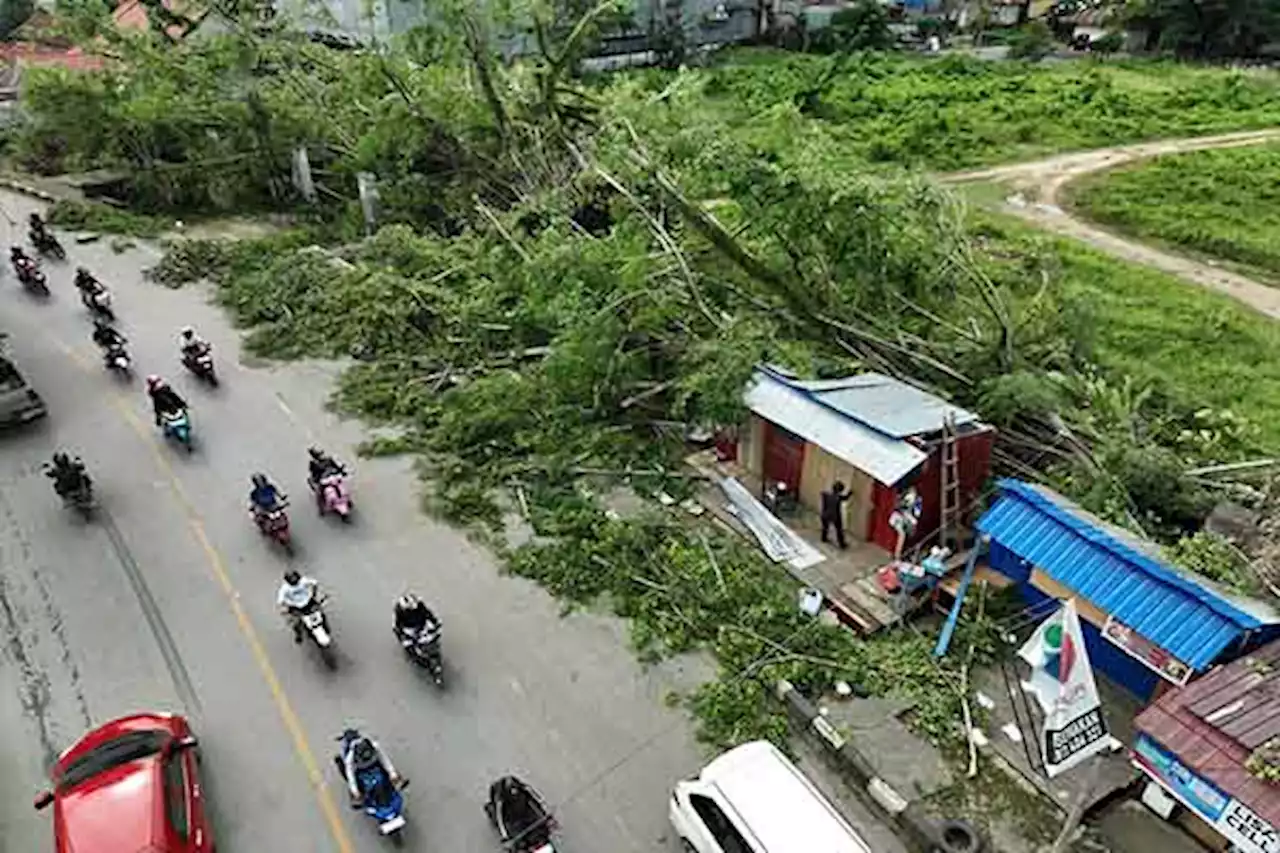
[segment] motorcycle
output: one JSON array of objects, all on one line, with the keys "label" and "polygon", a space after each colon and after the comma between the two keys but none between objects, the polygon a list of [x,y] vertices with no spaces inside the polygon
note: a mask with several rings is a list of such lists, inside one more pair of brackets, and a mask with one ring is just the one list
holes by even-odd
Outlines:
[{"label": "motorcycle", "polygon": [[110,371],[114,371],[126,379],[131,377],[131,359],[123,345],[119,344],[113,344],[106,351],[104,355],[104,366]]},{"label": "motorcycle", "polygon": [[90,519],[97,506],[92,489],[92,482],[88,476],[84,475],[79,486],[75,491],[63,496],[64,505],[75,510],[86,520]]},{"label": "motorcycle", "polygon": [[15,264],[15,268],[19,281],[28,291],[41,296],[49,296],[49,290],[46,278],[33,262],[24,264]]},{"label": "motorcycle", "polygon": [[[55,482],[55,489],[62,500],[65,508],[73,509],[79,513],[84,519],[88,520],[96,508],[96,502],[94,497],[92,481],[88,474],[82,472],[78,485],[74,489],[62,490]],[[45,471],[51,475],[52,468],[47,465]]]},{"label": "motorcycle", "polygon": [[[407,823],[404,813],[404,799],[401,792],[408,784],[408,779],[402,779],[397,787],[380,764],[369,768],[356,768],[361,790],[369,792],[365,803],[355,807],[361,809],[378,823],[380,833],[398,847],[403,845],[403,830]],[[346,779],[345,757],[355,741],[360,737],[359,733],[349,729],[338,738],[342,745],[341,750],[334,760],[342,777]]]},{"label": "motorcycle", "polygon": [[184,446],[188,453],[193,452],[192,431],[189,415],[186,409],[174,412],[166,412],[161,414],[161,426],[164,437],[174,439]]},{"label": "motorcycle", "polygon": [[441,648],[442,627],[438,621],[426,625],[421,631],[395,629],[395,634],[402,647],[413,661],[427,670],[437,687],[444,687],[444,671]]},{"label": "motorcycle", "polygon": [[289,521],[285,508],[289,505],[284,501],[280,501],[270,510],[260,510],[255,508],[254,513],[255,522],[262,534],[272,539],[281,546],[287,555],[292,556],[294,551]]},{"label": "motorcycle", "polygon": [[198,378],[208,382],[213,387],[218,387],[218,380],[215,370],[211,349],[205,348],[197,353],[183,354],[183,365]]},{"label": "motorcycle", "polygon": [[65,250],[55,236],[48,231],[40,232],[30,231],[29,235],[30,241],[37,251],[44,255],[55,258],[57,260],[62,261],[66,259]]},{"label": "motorcycle", "polygon": [[347,484],[345,472],[336,471],[321,478],[318,485],[314,482],[308,481],[316,496],[318,508],[321,515],[328,513],[336,514],[345,523],[350,523],[353,504]]},{"label": "motorcycle", "polygon": [[546,803],[534,789],[523,782],[518,782],[528,795],[531,814],[525,816],[533,820],[513,821],[509,811],[511,803],[504,803],[497,783],[490,788],[490,799],[485,805],[486,814],[498,833],[504,849],[510,853],[556,853],[551,834],[559,827]]},{"label": "motorcycle", "polygon": [[324,596],[316,596],[304,607],[294,611],[295,618],[299,619],[304,630],[311,638],[315,644],[326,666],[330,669],[336,668],[337,661],[333,650],[332,637],[322,605],[326,602]]},{"label": "motorcycle", "polygon": [[81,292],[82,303],[91,313],[102,317],[111,322],[115,322],[116,316],[111,306],[112,298],[110,292],[103,288],[92,291],[85,290]]}]

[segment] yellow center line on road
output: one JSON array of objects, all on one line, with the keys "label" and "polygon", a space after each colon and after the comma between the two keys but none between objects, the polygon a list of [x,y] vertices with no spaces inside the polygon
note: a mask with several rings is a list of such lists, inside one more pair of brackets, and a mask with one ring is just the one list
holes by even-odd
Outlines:
[{"label": "yellow center line on road", "polygon": [[[208,537],[202,520],[171,464],[149,428],[129,407],[122,394],[114,391],[111,395],[112,402],[124,420],[140,437],[148,447],[188,518],[188,524],[202,547],[214,575],[226,595],[239,629],[248,644],[281,718],[292,739],[295,751],[304,767],[339,853],[354,853],[354,848],[326,784],[318,761],[301,724],[281,684],[248,614],[240,602],[240,594],[233,584],[221,556]],[[77,367],[90,373],[93,369],[93,364],[63,342],[51,339]]]}]

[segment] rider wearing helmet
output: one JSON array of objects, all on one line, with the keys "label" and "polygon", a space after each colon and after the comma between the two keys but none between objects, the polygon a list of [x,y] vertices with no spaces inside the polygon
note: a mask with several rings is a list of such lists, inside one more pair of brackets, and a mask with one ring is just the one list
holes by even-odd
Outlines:
[{"label": "rider wearing helmet", "polygon": [[14,245],[11,249],[11,261],[15,270],[19,276],[29,274],[36,264],[25,252],[22,247]]},{"label": "rider wearing helmet", "polygon": [[38,212],[32,212],[29,217],[30,236],[33,243],[37,245],[47,240],[48,236],[45,223],[40,216]]},{"label": "rider wearing helmet", "polygon": [[74,282],[75,286],[81,293],[82,297],[86,298],[98,294],[106,289],[89,271],[86,267],[81,266],[77,268]]},{"label": "rider wearing helmet", "polygon": [[52,464],[45,470],[46,476],[53,480],[55,491],[60,497],[64,497],[75,492],[87,477],[83,462],[77,457],[74,461],[64,452],[59,451],[52,456]]},{"label": "rider wearing helmet", "polygon": [[209,344],[198,336],[192,326],[188,325],[181,329],[179,342],[183,363],[189,363],[208,350]]},{"label": "rider wearing helmet", "polygon": [[185,400],[180,396],[158,375],[149,375],[146,380],[147,391],[153,405],[156,426],[161,424],[163,415],[185,411],[187,407]]},{"label": "rider wearing helmet", "polygon": [[406,593],[396,600],[394,608],[394,629],[398,635],[409,635],[414,636],[426,629],[428,625],[438,626],[439,622],[432,611],[419,597],[412,593]]},{"label": "rider wearing helmet", "polygon": [[291,622],[296,643],[301,643],[304,637],[302,623],[298,617],[300,612],[313,602],[318,592],[318,581],[308,576],[302,576],[296,569],[290,569],[285,572],[282,583],[278,590],[277,603],[283,615]]},{"label": "rider wearing helmet", "polygon": [[387,755],[376,741],[351,728],[343,733],[344,749],[342,759],[343,773],[348,786],[348,792],[354,805],[363,805],[372,792],[371,788],[365,787],[365,780],[369,778],[369,771],[381,768],[392,785],[398,785],[403,781]]},{"label": "rider wearing helmet", "polygon": [[331,473],[337,473],[346,474],[345,467],[317,446],[312,445],[308,450],[309,458],[309,484],[318,485],[323,478]]},{"label": "rider wearing helmet", "polygon": [[253,512],[256,519],[260,518],[263,514],[272,510],[280,503],[283,497],[277,488],[264,473],[254,473],[251,478],[252,489],[249,496],[250,508]]},{"label": "rider wearing helmet", "polygon": [[122,346],[127,342],[126,338],[105,319],[97,316],[94,320],[94,330],[92,334],[92,338],[95,344],[104,350],[108,350],[116,346]]},{"label": "rider wearing helmet", "polygon": [[529,786],[513,775],[507,775],[491,784],[489,795],[496,817],[505,840],[519,837],[530,831],[534,826],[545,819],[547,815],[546,810]]}]

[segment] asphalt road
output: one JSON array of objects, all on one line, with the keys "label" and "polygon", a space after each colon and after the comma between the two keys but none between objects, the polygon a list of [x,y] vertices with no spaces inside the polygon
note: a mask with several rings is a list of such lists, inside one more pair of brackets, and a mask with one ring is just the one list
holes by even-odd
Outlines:
[{"label": "asphalt road", "polygon": [[[408,849],[469,852],[499,849],[480,807],[491,779],[512,770],[534,784],[557,808],[566,853],[674,850],[665,815],[671,783],[704,762],[681,713],[663,704],[669,689],[689,686],[695,664],[644,670],[635,663],[615,620],[583,613],[561,619],[558,603],[527,582],[500,576],[491,558],[459,533],[425,519],[417,509],[418,487],[405,460],[357,461],[352,450],[362,430],[323,411],[334,368],[314,365],[240,367],[237,335],[199,288],[170,291],[142,281],[141,270],[156,257],[147,249],[114,254],[107,240],[81,246],[61,233],[71,257],[66,264],[45,263],[54,297],[41,304],[21,290],[7,264],[0,276],[0,318],[14,360],[51,407],[46,423],[0,437],[0,848],[18,851],[51,850],[50,814],[29,806],[52,758],[91,726],[135,710],[166,709],[188,713],[201,737],[219,847],[224,851],[352,851],[381,846],[372,822],[348,809],[332,761],[334,735],[351,722],[379,738],[408,777]],[[265,469],[295,499],[291,514],[300,552],[293,560],[326,588],[340,666],[328,673],[309,646],[297,646],[275,611],[274,596],[287,560],[259,536],[244,511],[250,472]],[[91,324],[70,283],[76,264],[87,264],[112,289],[138,370],[164,373],[191,403],[197,450],[189,456],[159,441],[139,378],[127,386],[105,373],[89,338]],[[449,686],[441,693],[403,657],[390,632],[392,600],[408,587],[424,595],[442,619]],[[306,446],[316,440],[353,465],[357,522],[347,529],[314,515],[305,484]],[[82,454],[98,487],[105,514],[87,525],[63,510],[39,469],[57,447]],[[177,362],[176,330],[190,321],[212,342],[225,384],[215,391],[200,389]],[[6,216],[23,221],[36,203],[5,193],[0,203]],[[26,234],[0,216],[6,245]]]}]

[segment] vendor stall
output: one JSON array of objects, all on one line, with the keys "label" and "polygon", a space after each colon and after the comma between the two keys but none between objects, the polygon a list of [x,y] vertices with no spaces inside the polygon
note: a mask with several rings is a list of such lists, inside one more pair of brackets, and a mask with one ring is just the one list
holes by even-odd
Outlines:
[{"label": "vendor stall", "polygon": [[1280,635],[1280,614],[1267,603],[1231,594],[1204,578],[1166,562],[1155,544],[1099,519],[1046,487],[1008,479],[999,481],[999,498],[978,522],[979,531],[990,536],[988,565],[1015,581],[1028,605],[1040,606],[1048,599],[1076,598],[1088,652],[1096,670],[1141,699],[1149,699],[1168,687],[1185,685],[1191,678]]}]

